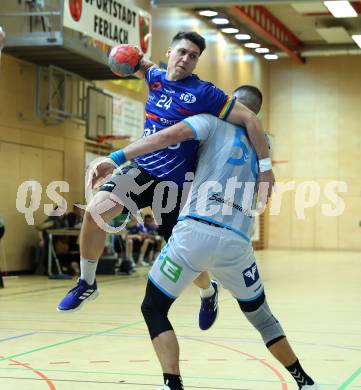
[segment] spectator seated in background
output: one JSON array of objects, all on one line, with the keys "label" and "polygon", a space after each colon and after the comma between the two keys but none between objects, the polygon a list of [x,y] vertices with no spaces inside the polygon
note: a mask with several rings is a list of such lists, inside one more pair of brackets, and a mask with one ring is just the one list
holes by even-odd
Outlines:
[{"label": "spectator seated in background", "polygon": [[162,238],[159,234],[159,229],[154,220],[153,216],[149,214],[144,216],[144,231],[143,235],[144,239],[144,245],[148,246],[146,247],[145,251],[146,261],[144,258],[140,258],[139,261],[143,261],[144,264],[147,260],[146,264],[149,265],[153,264],[155,258],[157,258],[160,252],[162,244]]},{"label": "spectator seated in background", "polygon": [[[70,264],[74,274],[79,276],[80,272],[80,257],[79,240],[79,236],[68,236],[68,254],[70,258]],[[83,219],[84,210],[78,207],[76,202],[73,206],[73,210],[65,215],[65,219],[66,227],[73,229],[80,229]]]},{"label": "spectator seated in background", "polygon": [[[154,252],[159,253],[161,246],[162,240],[158,233],[158,229],[151,214],[147,214],[144,218],[144,225],[138,224],[136,219],[132,216],[126,227],[128,233],[127,238],[127,257],[135,267],[135,264],[148,267],[153,260]],[[147,253],[149,261],[145,261]],[[136,256],[137,252],[140,255]]]},{"label": "spectator seated in background", "polygon": [[66,214],[67,224],[68,228],[80,229],[83,220],[84,210],[80,208],[77,206],[78,202],[76,202],[73,206],[73,210],[70,212]]},{"label": "spectator seated in background", "polygon": [[[122,229],[117,233],[112,235],[113,248],[118,257],[119,271],[120,273],[129,275],[134,272],[134,268],[131,262],[127,257],[126,252],[126,238],[127,234],[126,230]],[[120,214],[110,222],[113,227],[118,227],[122,225],[126,220],[128,218],[128,214]]]},{"label": "spectator seated in background", "polygon": [[[77,242],[77,237],[61,236],[54,236],[53,241],[53,245],[55,253],[59,260],[63,271],[68,272],[74,275],[80,275],[80,269],[79,265],[80,261],[79,248]],[[52,215],[36,227],[39,232],[39,247],[41,250],[40,261],[46,263],[48,258],[47,253],[48,253],[49,237],[47,230],[50,229],[65,229],[70,227],[69,225],[68,214],[65,214],[61,216]],[[71,238],[74,242],[69,242]]]},{"label": "spectator seated in background", "polygon": [[[144,254],[147,247],[143,247],[144,237],[143,239],[144,226],[138,223],[135,217],[131,216],[129,221],[126,226],[127,233],[126,242],[126,255],[127,259],[132,263],[132,267],[135,268],[137,262],[138,264],[138,259],[142,253],[142,258],[144,258]],[[137,253],[139,253],[139,257],[134,256]]]}]

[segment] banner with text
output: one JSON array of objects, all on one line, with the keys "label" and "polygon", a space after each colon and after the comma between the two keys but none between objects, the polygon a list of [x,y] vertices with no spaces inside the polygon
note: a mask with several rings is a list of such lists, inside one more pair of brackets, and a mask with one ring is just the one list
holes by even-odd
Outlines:
[{"label": "banner with text", "polygon": [[135,6],[131,0],[64,0],[64,17],[63,22],[64,26],[82,33],[100,41],[110,46],[114,46],[118,44],[125,43],[133,44],[140,48],[145,55],[146,60],[151,57],[151,15],[145,11]]}]

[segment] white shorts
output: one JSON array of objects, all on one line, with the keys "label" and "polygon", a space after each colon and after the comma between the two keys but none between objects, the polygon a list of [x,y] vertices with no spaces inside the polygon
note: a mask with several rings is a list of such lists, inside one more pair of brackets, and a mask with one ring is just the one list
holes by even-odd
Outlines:
[{"label": "white shorts", "polygon": [[163,249],[154,264],[148,276],[151,281],[168,296],[172,298],[177,298],[185,288],[191,282],[203,271],[210,271],[224,288],[229,290],[238,301],[251,301],[263,294],[263,284],[259,273],[251,244],[233,232],[227,229],[206,224],[189,218],[178,222],[168,243]]}]

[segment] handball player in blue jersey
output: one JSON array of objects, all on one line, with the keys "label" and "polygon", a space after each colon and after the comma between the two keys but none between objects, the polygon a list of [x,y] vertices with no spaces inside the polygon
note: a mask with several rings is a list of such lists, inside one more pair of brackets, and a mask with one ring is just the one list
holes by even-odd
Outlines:
[{"label": "handball player in blue jersey", "polygon": [[[139,140],[118,152],[128,159],[163,148],[171,144],[195,138],[200,142],[198,161],[192,188],[168,243],[156,260],[148,276],[148,282],[142,306],[142,312],[163,371],[164,385],[161,390],[184,390],[179,364],[179,346],[171,323],[168,318],[169,309],[191,281],[204,271],[211,271],[222,285],[233,295],[246,318],[260,334],[266,346],[271,353],[288,371],[295,381],[299,390],[322,390],[304,370],[292,349],[281,326],[268,305],[263,285],[251,244],[251,233],[254,223],[254,212],[257,196],[256,185],[259,172],[264,169],[257,159],[254,149],[251,145],[244,129],[222,121],[211,115],[202,114],[190,117],[163,131],[153,135],[147,140]],[[253,86],[241,86],[233,94],[253,111],[258,112],[262,102],[261,92]]]},{"label": "handball player in blue jersey", "polygon": [[[141,209],[148,206],[152,207],[157,223],[160,227],[160,233],[167,241],[177,220],[182,200],[186,199],[186,192],[196,166],[198,141],[190,140],[170,146],[160,151],[139,157],[131,164],[112,176],[108,182],[103,185],[87,207],[84,218],[80,236],[81,275],[77,284],[59,303],[58,310],[70,312],[80,309],[85,302],[95,299],[98,295],[95,277],[97,263],[103,251],[106,232],[104,226],[99,226],[94,216],[100,216],[105,223],[126,210],[124,206],[128,203]],[[201,80],[193,73],[200,56],[205,48],[205,39],[195,32],[181,32],[174,37],[167,53],[168,61],[167,70],[157,68],[152,62],[141,60],[140,69],[144,76],[149,88],[149,96],[146,105],[146,117],[144,135],[146,137],[195,114],[208,113],[226,121],[243,126],[246,130],[251,143],[254,147],[259,161],[269,167],[270,163],[268,146],[259,121],[254,113],[243,105],[239,103],[209,82]],[[217,306],[213,304],[217,297],[217,283],[210,283],[209,277],[205,272],[195,282],[201,289],[200,327],[207,330],[213,323],[217,315]],[[113,164],[108,159],[97,167],[95,179],[107,177],[114,171],[114,164],[119,165],[123,162],[115,152],[111,157]],[[270,192],[274,182],[273,170],[268,170],[260,174],[258,181],[268,183]],[[130,177],[134,181],[133,190],[126,196],[121,197],[119,193],[125,193],[128,187]],[[167,189],[161,186],[164,182],[168,183]],[[143,190],[137,192],[136,185]]]}]

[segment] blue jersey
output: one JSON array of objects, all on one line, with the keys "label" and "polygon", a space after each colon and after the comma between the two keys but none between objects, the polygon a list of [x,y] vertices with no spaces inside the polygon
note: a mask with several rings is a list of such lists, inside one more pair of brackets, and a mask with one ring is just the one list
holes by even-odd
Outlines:
[{"label": "blue jersey", "polygon": [[157,235],[158,233],[158,229],[155,225],[151,224],[144,224],[144,232],[148,233],[149,234]]},{"label": "blue jersey", "polygon": [[[166,70],[154,66],[147,70],[145,75],[149,90],[148,100],[146,104],[146,117],[143,138],[177,123],[190,116],[202,113],[209,113],[222,119],[226,119],[234,104],[234,100],[211,83],[201,80],[194,74],[184,79],[176,81],[170,81],[166,79]],[[179,185],[184,184],[186,172],[194,172],[196,167],[198,142],[191,140],[139,157],[135,160],[140,167],[161,180],[172,181]]]},{"label": "blue jersey", "polygon": [[144,230],[144,226],[140,224],[137,224],[133,226],[127,226],[126,229],[127,230],[129,234],[135,234],[142,233],[146,230]]}]

